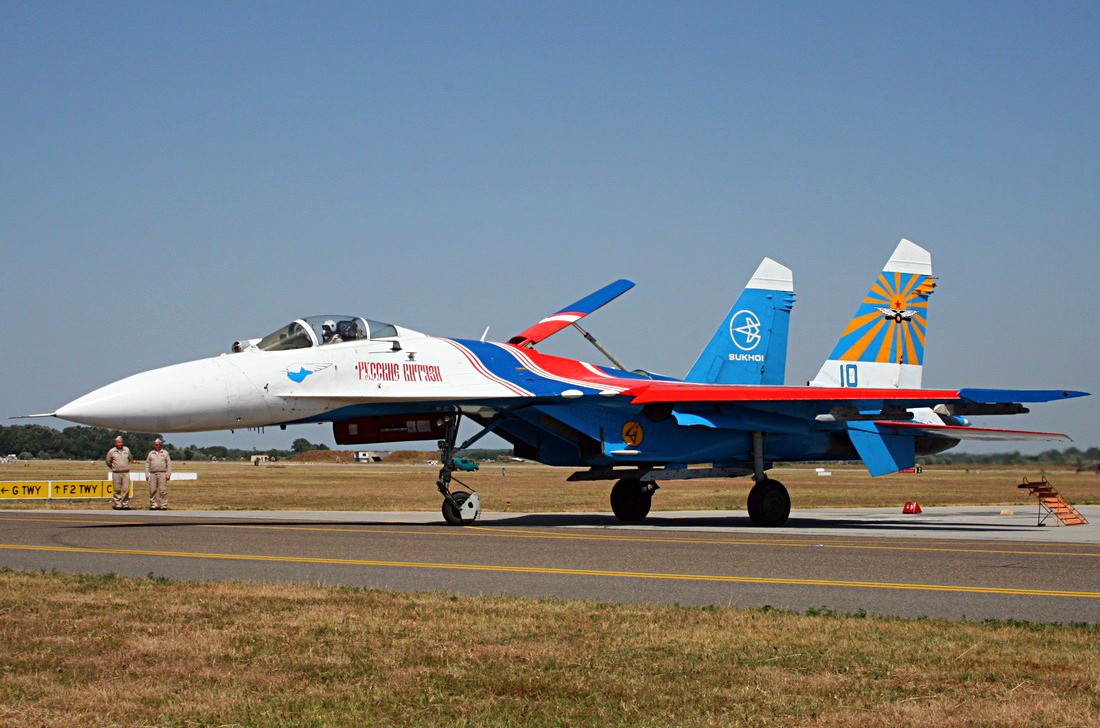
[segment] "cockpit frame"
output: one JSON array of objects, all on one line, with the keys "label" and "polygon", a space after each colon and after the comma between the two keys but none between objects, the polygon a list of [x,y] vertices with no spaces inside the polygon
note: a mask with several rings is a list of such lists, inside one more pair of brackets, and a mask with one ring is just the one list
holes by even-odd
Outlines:
[{"label": "cockpit frame", "polygon": [[[342,343],[394,338],[398,336],[397,328],[391,324],[367,319],[363,317],[344,315],[318,315],[297,319],[257,340],[249,341],[250,346],[262,351],[278,351],[319,347]],[[239,341],[233,346],[233,351],[240,351],[244,349]]]}]

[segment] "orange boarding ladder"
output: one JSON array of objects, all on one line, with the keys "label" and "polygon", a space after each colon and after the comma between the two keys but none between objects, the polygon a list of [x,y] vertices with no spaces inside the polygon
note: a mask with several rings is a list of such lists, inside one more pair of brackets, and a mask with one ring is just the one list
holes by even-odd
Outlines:
[{"label": "orange boarding ladder", "polygon": [[1039,500],[1038,525],[1042,525],[1047,518],[1054,516],[1064,525],[1079,525],[1086,524],[1087,520],[1055,490],[1046,477],[1042,476],[1041,481],[1037,483],[1030,483],[1025,476],[1018,488],[1026,489]]}]

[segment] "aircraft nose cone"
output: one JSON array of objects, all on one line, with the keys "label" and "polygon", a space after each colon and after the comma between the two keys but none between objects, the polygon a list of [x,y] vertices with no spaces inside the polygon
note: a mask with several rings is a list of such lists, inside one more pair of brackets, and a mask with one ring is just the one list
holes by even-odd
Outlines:
[{"label": "aircraft nose cone", "polygon": [[226,426],[227,398],[224,377],[216,359],[204,359],[143,372],[102,387],[63,406],[56,411],[57,417],[81,424],[139,432],[180,432],[216,429]]}]

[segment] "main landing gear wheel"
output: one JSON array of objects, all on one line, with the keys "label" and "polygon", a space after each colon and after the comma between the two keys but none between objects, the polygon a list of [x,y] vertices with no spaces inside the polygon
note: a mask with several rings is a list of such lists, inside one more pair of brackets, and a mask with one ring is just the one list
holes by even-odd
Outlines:
[{"label": "main landing gear wheel", "polygon": [[480,514],[480,503],[477,494],[459,491],[451,493],[451,498],[458,505],[457,510],[450,501],[445,499],[442,504],[442,514],[447,524],[458,526],[472,524]]},{"label": "main landing gear wheel", "polygon": [[756,482],[749,493],[747,506],[750,519],[755,526],[773,527],[783,525],[788,520],[791,503],[788,492],[781,482],[768,478]]},{"label": "main landing gear wheel", "polygon": [[653,492],[659,487],[654,483],[643,483],[637,478],[626,478],[618,480],[610,493],[610,502],[613,513],[619,520],[629,523],[634,523],[643,521],[650,510]]}]

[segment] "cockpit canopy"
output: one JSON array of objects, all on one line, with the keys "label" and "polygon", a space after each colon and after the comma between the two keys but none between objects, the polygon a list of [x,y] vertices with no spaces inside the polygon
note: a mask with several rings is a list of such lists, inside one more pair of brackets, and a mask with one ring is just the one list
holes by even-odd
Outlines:
[{"label": "cockpit canopy", "polygon": [[371,340],[398,336],[396,328],[391,324],[369,320],[361,317],[342,315],[320,315],[298,319],[265,336],[254,345],[261,351],[274,351],[307,348],[352,341]]}]

